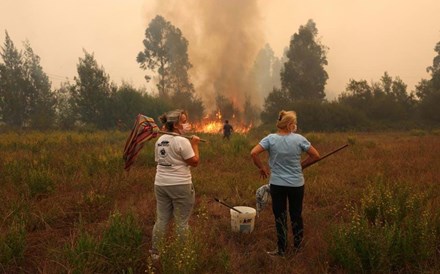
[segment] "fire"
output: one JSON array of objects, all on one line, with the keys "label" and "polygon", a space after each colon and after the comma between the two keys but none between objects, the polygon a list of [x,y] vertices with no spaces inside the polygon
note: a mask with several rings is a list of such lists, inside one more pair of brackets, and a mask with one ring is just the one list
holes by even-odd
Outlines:
[{"label": "fire", "polygon": [[[220,111],[215,112],[215,118],[210,119],[209,115],[205,116],[202,121],[191,125],[195,132],[201,133],[222,134],[223,132],[224,121],[222,119],[222,115]],[[245,134],[252,128],[252,124],[246,125],[235,120],[235,113],[232,118],[229,122],[233,128],[233,133]]]}]

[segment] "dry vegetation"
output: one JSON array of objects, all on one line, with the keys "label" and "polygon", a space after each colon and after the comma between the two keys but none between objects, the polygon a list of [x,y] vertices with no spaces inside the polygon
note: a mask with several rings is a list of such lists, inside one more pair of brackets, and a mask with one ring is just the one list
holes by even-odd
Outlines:
[{"label": "dry vegetation", "polygon": [[289,273],[404,272],[436,272],[439,268],[440,221],[438,211],[440,204],[440,138],[437,132],[412,131],[395,133],[310,133],[306,135],[322,155],[348,142],[349,147],[305,170],[306,190],[304,209],[305,233],[305,249],[297,254],[289,253],[285,259],[268,257],[264,251],[274,249],[276,240],[274,222],[270,208],[266,208],[256,220],[255,230],[250,234],[231,233],[229,209],[214,201],[215,196],[233,205],[255,206],[255,190],[265,182],[260,180],[249,156],[250,149],[268,132],[254,132],[246,136],[234,136],[229,143],[216,135],[202,136],[210,141],[201,145],[202,163],[192,171],[197,203],[191,221],[192,233],[190,241],[184,244],[169,238],[160,262],[153,262],[147,257],[155,215],[155,202],[153,190],[155,167],[151,142],[146,145],[130,173],[123,172],[122,152],[128,132],[75,133],[71,132],[35,133],[4,133],[0,135],[0,196],[3,200],[0,209],[0,272],[11,273],[146,273]]}]

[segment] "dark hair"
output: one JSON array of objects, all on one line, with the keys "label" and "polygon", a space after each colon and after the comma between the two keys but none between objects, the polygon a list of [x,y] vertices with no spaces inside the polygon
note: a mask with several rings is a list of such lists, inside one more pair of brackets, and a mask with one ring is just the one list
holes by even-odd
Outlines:
[{"label": "dark hair", "polygon": [[227,120],[225,120],[225,123],[229,123],[229,121]]}]

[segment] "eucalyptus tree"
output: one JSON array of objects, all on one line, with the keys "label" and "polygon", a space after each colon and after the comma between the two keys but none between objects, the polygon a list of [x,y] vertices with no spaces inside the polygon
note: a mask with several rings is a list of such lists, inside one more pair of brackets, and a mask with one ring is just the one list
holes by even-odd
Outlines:
[{"label": "eucalyptus tree", "polygon": [[425,120],[431,121],[438,124],[440,121],[440,113],[439,109],[440,103],[440,42],[438,42],[434,49],[437,54],[433,60],[433,64],[426,69],[431,75],[431,79],[427,80],[423,78],[419,83],[416,88],[416,95],[419,100],[418,108],[421,115]]},{"label": "eucalyptus tree", "polygon": [[287,91],[293,100],[323,100],[325,97],[324,89],[328,78],[328,75],[324,68],[328,64],[326,56],[327,48],[321,44],[317,37],[318,30],[314,21],[310,19],[306,25],[300,26],[299,31],[292,36],[287,54],[287,59],[281,72],[281,81],[282,89]]},{"label": "eucalyptus tree", "polygon": [[137,55],[137,61],[142,69],[149,70],[151,74],[145,77],[148,82],[156,75],[158,78],[157,85],[159,96],[169,98],[173,92],[193,92],[194,88],[189,79],[188,70],[193,66],[189,61],[188,52],[188,42],[182,34],[181,30],[173,25],[163,17],[158,15],[150,22],[145,32],[145,38],[143,41],[144,49]]},{"label": "eucalyptus tree", "polygon": [[274,87],[279,88],[280,86],[280,79],[281,63],[280,59],[276,57],[273,50],[268,43],[258,53],[255,59],[250,75],[251,75],[251,79],[255,84],[256,88],[256,92],[260,98],[264,98],[271,92]]}]

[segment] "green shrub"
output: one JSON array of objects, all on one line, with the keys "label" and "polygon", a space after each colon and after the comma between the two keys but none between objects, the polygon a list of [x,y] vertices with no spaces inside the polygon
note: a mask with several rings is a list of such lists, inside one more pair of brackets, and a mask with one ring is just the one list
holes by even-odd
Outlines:
[{"label": "green shrub", "polygon": [[160,250],[160,260],[162,267],[163,273],[180,273],[184,274],[191,273],[196,273],[199,265],[199,260],[198,256],[203,253],[201,246],[201,244],[197,238],[191,233],[189,231],[185,237],[181,237],[177,236],[173,238],[169,238],[166,242],[161,245]]},{"label": "green shrub", "polygon": [[96,239],[92,236],[86,232],[81,231],[79,235],[70,245],[66,245],[64,251],[67,262],[69,269],[72,273],[89,273],[96,272],[99,268],[101,258],[98,253],[98,244]]},{"label": "green shrub", "polygon": [[25,226],[24,222],[14,221],[9,227],[5,234],[0,234],[0,265],[6,266],[13,264],[19,264],[24,258],[24,253],[26,246],[26,233]]},{"label": "green shrub", "polygon": [[244,136],[240,134],[236,134],[231,138],[230,142],[231,147],[230,148],[233,155],[237,155],[243,152],[244,151],[249,151],[250,153],[251,147],[251,146],[248,139]]},{"label": "green shrub", "polygon": [[321,143],[324,138],[322,134],[312,132],[310,133],[306,133],[305,136],[311,143],[315,145]]},{"label": "green shrub", "polygon": [[348,144],[353,145],[355,145],[357,141],[356,137],[352,136],[348,136],[347,139]]},{"label": "green shrub", "polygon": [[409,134],[412,136],[424,136],[428,133],[424,130],[418,129],[414,129],[410,130]]},{"label": "green shrub", "polygon": [[144,257],[147,251],[142,249],[142,231],[133,214],[129,214],[123,217],[119,212],[114,212],[109,219],[109,225],[104,232],[99,248],[101,254],[105,257],[108,264],[107,271],[112,272],[119,272],[128,271],[138,265]]},{"label": "green shrub", "polygon": [[412,189],[400,184],[390,185],[379,180],[376,184],[369,187],[362,199],[360,207],[353,207],[349,209],[351,216],[351,222],[333,227],[330,248],[330,253],[335,263],[340,265],[352,272],[368,272],[417,271],[419,267],[435,262],[436,252],[439,243],[440,235],[438,220],[438,214],[428,208],[424,195],[415,194]]},{"label": "green shrub", "polygon": [[69,271],[75,273],[130,273],[135,269],[142,265],[141,260],[145,257],[146,251],[142,253],[142,231],[136,221],[135,217],[131,214],[124,216],[117,211],[110,216],[108,226],[103,232],[101,238],[95,237],[84,231],[81,224],[78,236],[74,238],[70,244],[65,246],[64,253],[64,258],[67,264]]},{"label": "green shrub", "polygon": [[53,192],[54,188],[54,183],[48,171],[44,170],[41,170],[31,169],[28,174],[27,181],[28,186],[30,195],[32,197],[43,194],[47,194]]}]

